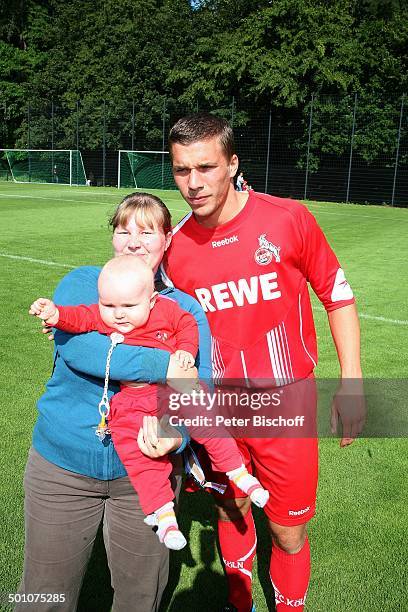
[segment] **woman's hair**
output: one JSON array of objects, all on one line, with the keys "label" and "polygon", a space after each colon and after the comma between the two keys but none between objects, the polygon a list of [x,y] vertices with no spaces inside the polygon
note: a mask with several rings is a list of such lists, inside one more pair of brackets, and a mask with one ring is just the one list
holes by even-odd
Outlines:
[{"label": "woman's hair", "polygon": [[153,229],[161,229],[165,235],[171,230],[171,215],[168,209],[161,199],[154,195],[142,192],[134,192],[124,197],[109,220],[109,224],[114,230],[119,226],[125,227],[132,216],[139,225]]}]

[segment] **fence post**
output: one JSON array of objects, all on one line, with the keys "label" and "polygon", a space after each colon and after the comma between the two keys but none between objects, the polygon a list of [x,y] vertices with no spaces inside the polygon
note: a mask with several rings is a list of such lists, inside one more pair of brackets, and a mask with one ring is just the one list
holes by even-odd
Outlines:
[{"label": "fence post", "polygon": [[54,174],[54,103],[52,98],[51,105],[51,152],[52,150],[51,157],[51,182],[54,182],[55,179]]},{"label": "fence post", "polygon": [[311,100],[309,120],[308,138],[307,153],[307,159],[305,176],[304,195],[304,200],[306,200],[307,194],[308,179],[309,169],[310,149],[311,141],[312,126],[313,116],[314,94],[312,94]]},{"label": "fence post", "polygon": [[52,99],[51,104],[51,148],[53,151],[54,147],[54,103]]},{"label": "fence post", "polygon": [[31,150],[30,152],[31,146],[31,135],[30,114],[30,104],[28,104],[27,109],[27,135],[28,157],[28,166],[29,182],[31,182]]},{"label": "fence post", "polygon": [[132,109],[131,128],[131,149],[133,152],[134,148],[134,141],[135,121],[135,102],[133,98],[132,103]]},{"label": "fence post", "polygon": [[395,193],[396,185],[397,173],[399,157],[400,141],[401,136],[402,124],[404,106],[404,102],[405,94],[402,95],[400,114],[398,134],[397,141],[395,164],[393,182],[391,205],[394,206]]},{"label": "fence post", "polygon": [[0,144],[0,148],[5,148],[6,141],[7,127],[7,104],[5,100],[3,103],[3,112],[4,120],[2,123],[2,127],[0,135],[1,137]]},{"label": "fence post", "polygon": [[79,100],[77,100],[76,103],[76,149],[79,150]]},{"label": "fence post", "polygon": [[[79,158],[78,160],[79,154],[78,155],[79,147],[79,100],[77,100],[76,105],[77,112],[76,113],[76,147],[77,153],[75,157],[76,161],[76,184],[79,185],[79,179],[78,181],[79,173]],[[88,178],[85,173],[85,183],[87,179]]]},{"label": "fence post", "polygon": [[349,199],[350,185],[353,154],[354,139],[355,133],[356,114],[357,106],[357,94],[356,92],[355,97],[353,113],[353,118],[351,138],[350,149],[349,164],[348,173],[347,186],[346,199],[346,203],[348,203]]},{"label": "fence post", "polygon": [[235,98],[236,97],[232,96],[231,111],[231,127],[235,126],[234,125],[235,111]]},{"label": "fence post", "polygon": [[267,154],[266,162],[265,181],[265,193],[268,193],[268,181],[269,167],[270,151],[271,129],[271,123],[272,117],[271,106],[270,104],[269,113],[268,135]]},{"label": "fence post", "polygon": [[106,102],[104,98],[103,103],[103,160],[102,158],[103,164],[103,172],[102,183],[105,188],[106,170]]},{"label": "fence post", "polygon": [[166,119],[165,115],[166,111],[166,99],[165,97],[163,101],[162,120],[162,168],[161,185],[163,190],[164,184],[164,167],[165,159],[164,161],[165,156],[164,152],[165,148],[165,125]]}]

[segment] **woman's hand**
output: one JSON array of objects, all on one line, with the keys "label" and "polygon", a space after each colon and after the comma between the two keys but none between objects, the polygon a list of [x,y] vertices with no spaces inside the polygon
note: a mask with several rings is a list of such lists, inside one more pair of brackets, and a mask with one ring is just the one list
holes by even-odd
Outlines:
[{"label": "woman's hand", "polygon": [[169,418],[166,414],[159,422],[156,416],[143,416],[143,427],[139,429],[138,438],[138,445],[143,454],[151,458],[156,458],[161,457],[178,449],[182,442],[183,438],[179,431],[168,423]]},{"label": "woman's hand", "polygon": [[174,352],[170,357],[167,373],[167,383],[171,388],[180,393],[190,393],[194,390],[197,390],[198,380],[198,372],[196,367],[193,367],[186,370],[179,364],[176,354]]},{"label": "woman's hand", "polygon": [[46,336],[49,341],[53,341],[54,340],[53,329],[52,327],[48,326],[46,322],[44,321],[42,321],[42,330],[41,330],[43,334],[46,334]]}]

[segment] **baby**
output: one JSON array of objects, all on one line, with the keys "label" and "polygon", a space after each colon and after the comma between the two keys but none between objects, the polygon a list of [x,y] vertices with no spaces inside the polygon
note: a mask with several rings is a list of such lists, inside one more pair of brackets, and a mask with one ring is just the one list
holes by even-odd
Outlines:
[{"label": "baby", "polygon": [[[122,340],[127,344],[163,349],[175,354],[180,365],[185,369],[193,368],[198,348],[198,329],[194,317],[181,309],[175,301],[159,294],[154,289],[153,271],[138,257],[131,255],[123,255],[110,260],[103,268],[98,280],[99,304],[59,307],[46,298],[39,298],[31,305],[29,313],[42,319],[49,325],[70,333],[81,333],[93,331],[109,335],[115,332],[123,335]],[[142,424],[144,415],[157,415],[157,386],[122,380],[120,391],[112,397],[109,415],[109,430],[116,449],[138,494],[141,506],[148,524],[158,524],[158,538],[170,549],[178,550],[186,546],[186,541],[178,526],[174,510],[174,495],[169,481],[172,465],[168,457],[153,459],[143,455],[137,444],[137,435]],[[195,437],[198,442],[204,445],[215,469],[224,473],[261,508],[266,504],[269,494],[246,469],[234,440],[230,437],[219,438]]]}]

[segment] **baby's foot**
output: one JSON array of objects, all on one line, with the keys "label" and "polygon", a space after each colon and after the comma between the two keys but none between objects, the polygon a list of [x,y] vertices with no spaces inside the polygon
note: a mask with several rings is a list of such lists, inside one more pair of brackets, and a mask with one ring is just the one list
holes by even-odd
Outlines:
[{"label": "baby's foot", "polygon": [[173,550],[180,550],[186,546],[187,542],[184,536],[181,531],[177,528],[169,527],[166,531],[162,540],[166,547]]},{"label": "baby's foot", "polygon": [[253,503],[257,506],[261,508],[265,506],[269,499],[269,492],[265,489],[264,489],[260,486],[253,489],[253,490],[250,494],[250,498]]},{"label": "baby's foot", "polygon": [[240,467],[227,473],[228,478],[233,481],[235,485],[248,495],[253,503],[259,507],[264,507],[269,498],[269,492],[263,488],[258,480],[247,471],[246,467],[242,464]]},{"label": "baby's foot", "polygon": [[156,513],[153,512],[145,517],[144,519],[144,523],[149,526],[153,527],[158,526],[158,519]]},{"label": "baby's foot", "polygon": [[174,511],[174,506],[173,502],[169,502],[155,511],[158,522],[158,527],[157,534],[161,542],[163,542],[167,548],[175,550],[181,550],[187,543],[185,538],[179,529],[176,517]]}]

